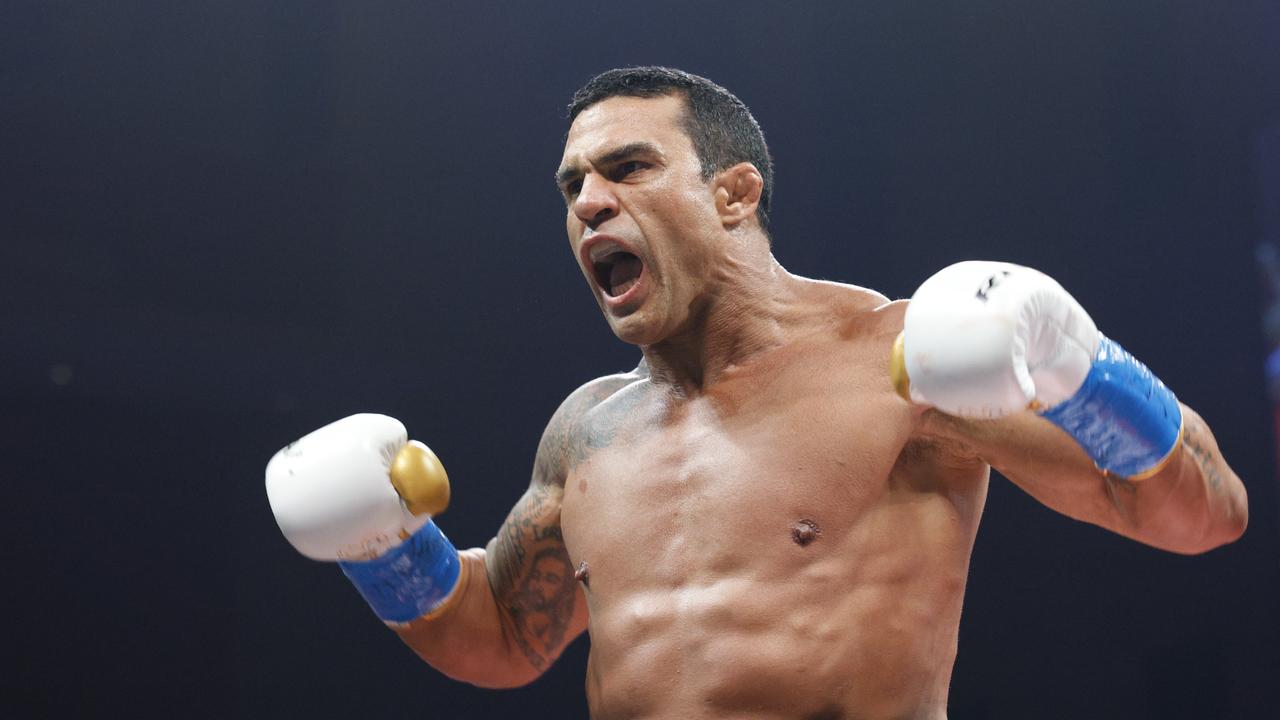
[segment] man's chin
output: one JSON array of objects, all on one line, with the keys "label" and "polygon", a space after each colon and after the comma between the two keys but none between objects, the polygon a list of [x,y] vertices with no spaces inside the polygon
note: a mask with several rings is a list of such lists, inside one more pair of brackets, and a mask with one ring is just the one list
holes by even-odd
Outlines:
[{"label": "man's chin", "polygon": [[649,322],[639,313],[633,313],[623,317],[607,317],[611,329],[617,338],[626,343],[638,346],[651,345],[657,343],[663,339],[656,323]]},{"label": "man's chin", "polygon": [[655,340],[649,338],[646,333],[640,332],[633,328],[628,327],[624,329],[615,326],[612,328],[616,337],[623,342],[629,344],[637,346],[642,346],[654,344]]}]

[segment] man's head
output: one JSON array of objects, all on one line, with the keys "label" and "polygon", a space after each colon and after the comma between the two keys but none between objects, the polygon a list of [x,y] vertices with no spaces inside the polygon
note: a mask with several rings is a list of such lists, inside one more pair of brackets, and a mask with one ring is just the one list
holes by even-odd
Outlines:
[{"label": "man's head", "polygon": [[664,67],[609,71],[593,79],[576,94],[570,110],[571,124],[557,178],[568,207],[566,225],[572,249],[615,334],[627,342],[648,346],[696,329],[699,317],[739,276],[745,253],[757,258],[768,253],[767,208],[771,166],[760,129],[743,104],[726,91],[704,79]]},{"label": "man's head", "polygon": [[768,232],[768,216],[773,186],[772,160],[760,127],[745,104],[726,89],[703,77],[672,68],[647,66],[608,70],[594,77],[575,93],[568,109],[571,124],[585,108],[611,97],[655,98],[670,95],[681,97],[684,102],[684,113],[681,118],[681,127],[691,141],[700,163],[703,180],[709,180],[718,172],[741,162],[752,163],[761,175],[763,186],[757,212],[761,228]]}]

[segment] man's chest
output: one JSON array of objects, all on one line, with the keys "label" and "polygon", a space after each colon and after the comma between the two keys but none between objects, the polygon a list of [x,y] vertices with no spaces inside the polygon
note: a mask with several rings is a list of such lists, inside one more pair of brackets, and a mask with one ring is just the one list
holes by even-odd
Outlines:
[{"label": "man's chest", "polygon": [[[583,562],[601,570],[641,571],[678,582],[704,569],[716,576],[750,559],[778,558],[784,565],[792,553],[833,548],[867,509],[884,500],[890,475],[912,431],[912,413],[887,386],[855,375],[841,386],[840,379],[793,372],[731,386],[693,401],[656,406],[638,398],[617,408],[613,427],[594,426],[597,435],[568,474],[562,506],[562,529],[575,566]],[[653,563],[635,564],[636,555],[647,556]]]}]

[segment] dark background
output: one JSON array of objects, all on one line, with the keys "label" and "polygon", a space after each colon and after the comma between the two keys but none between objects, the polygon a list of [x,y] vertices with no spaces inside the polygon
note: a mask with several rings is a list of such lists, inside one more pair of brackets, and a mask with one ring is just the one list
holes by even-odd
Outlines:
[{"label": "dark background", "polygon": [[454,503],[440,523],[461,548],[485,543],[524,486],[542,424],[569,390],[597,375],[631,367],[639,354],[610,335],[566,248],[562,205],[551,181],[566,128],[563,106],[591,74],[617,65],[663,63],[702,73],[738,93],[762,122],[776,159],[775,254],[792,272],[867,285],[901,298],[942,265],[970,256],[1030,263],[1062,280],[1097,320],[1206,417],[1251,494],[1251,527],[1240,543],[1194,558],[1165,554],[1056,515],[996,478],[974,555],[951,698],[951,718],[1264,718],[1280,707],[1280,546],[1269,407],[1262,388],[1261,288],[1252,248],[1280,230],[1276,128],[1280,121],[1280,7],[1275,2],[1144,0],[567,5],[466,2],[8,2],[0,9],[0,432],[8,670],[0,678],[5,717],[80,717],[163,711],[168,717],[583,717],[584,640],[531,688],[493,693],[449,681],[418,661],[371,614],[337,569],[297,556],[273,524],[261,473],[272,452],[304,432],[357,410],[392,413],[441,454],[454,481]]}]

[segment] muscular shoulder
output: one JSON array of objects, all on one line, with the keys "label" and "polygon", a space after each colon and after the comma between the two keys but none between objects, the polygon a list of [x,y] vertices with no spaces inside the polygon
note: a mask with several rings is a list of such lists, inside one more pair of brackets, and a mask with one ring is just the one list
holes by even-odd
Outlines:
[{"label": "muscular shoulder", "polygon": [[907,301],[903,300],[894,301],[878,291],[854,285],[826,281],[806,280],[809,296],[822,315],[832,321],[844,337],[857,336],[888,337],[890,341],[901,329]]},{"label": "muscular shoulder", "polygon": [[796,278],[804,283],[806,290],[812,297],[826,305],[846,311],[868,312],[891,301],[888,297],[875,290],[851,284],[808,278]]},{"label": "muscular shoulder", "polygon": [[[821,283],[821,289],[839,322],[844,336],[865,342],[870,352],[883,359],[886,374],[890,346],[902,330],[909,299],[892,300],[880,293],[860,287],[833,283]],[[985,472],[986,465],[973,451],[958,426],[964,422],[923,406],[913,406],[914,430],[904,449],[900,463],[932,467],[930,475],[943,480],[952,477],[970,478]],[[884,383],[885,391],[890,393],[889,384]]]},{"label": "muscular shoulder", "polygon": [[541,438],[536,457],[533,484],[563,486],[568,471],[584,453],[590,436],[590,419],[593,412],[626,388],[644,380],[649,374],[643,361],[632,371],[602,376],[584,384],[569,394],[552,416]]},{"label": "muscular shoulder", "polygon": [[853,284],[827,281],[817,281],[811,278],[798,278],[803,282],[804,296],[820,313],[846,320],[854,320],[868,329],[882,325],[887,328],[896,327],[895,332],[902,330],[902,315],[906,310],[906,300],[891,300],[883,293]]}]

